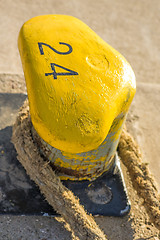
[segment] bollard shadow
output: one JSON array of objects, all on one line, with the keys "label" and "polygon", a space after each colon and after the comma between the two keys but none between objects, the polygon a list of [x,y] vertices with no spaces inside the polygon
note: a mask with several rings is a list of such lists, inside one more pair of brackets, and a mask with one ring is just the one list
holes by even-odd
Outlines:
[{"label": "bollard shadow", "polygon": [[23,94],[16,94],[0,93],[0,141],[0,214],[33,215],[55,215],[55,212],[40,193],[38,188],[33,181],[31,181],[25,170],[22,166],[17,159],[17,154],[14,146],[11,141],[12,133],[12,126],[14,123],[18,114],[18,110],[22,105],[27,96]]},{"label": "bollard shadow", "polygon": [[20,108],[27,97],[27,95],[23,94],[18,94],[20,93],[15,94],[7,93],[0,93],[0,129],[2,129],[6,127],[6,126],[10,126],[14,124],[16,117],[18,113],[19,108]]},{"label": "bollard shadow", "polygon": [[19,109],[27,97],[27,95],[26,94],[18,93],[0,93],[0,111],[2,107],[5,108],[9,107],[9,108],[13,110],[11,111],[17,110]]}]

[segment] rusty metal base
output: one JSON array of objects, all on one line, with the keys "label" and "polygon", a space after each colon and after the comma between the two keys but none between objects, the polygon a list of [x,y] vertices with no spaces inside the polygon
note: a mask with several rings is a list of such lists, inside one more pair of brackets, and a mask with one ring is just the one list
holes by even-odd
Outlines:
[{"label": "rusty metal base", "polygon": [[[53,216],[57,215],[56,213],[40,193],[38,188],[33,181],[30,180],[22,166],[16,158],[17,154],[13,145],[11,142],[12,129],[11,127],[7,127],[0,131],[0,214],[30,215],[49,215]],[[103,174],[103,176],[92,182],[86,181],[63,181],[63,184],[73,191],[80,199],[81,204],[83,204],[86,210],[94,215],[123,216],[129,212],[130,206],[127,195],[125,185],[123,179],[122,174],[119,163],[118,157],[116,155],[116,163],[113,169],[110,169],[110,172]]]},{"label": "rusty metal base", "polygon": [[92,182],[88,181],[63,181],[63,184],[71,190],[73,191],[76,196],[80,199],[80,203],[84,206],[88,213],[90,213],[94,215],[115,216],[123,216],[127,214],[130,210],[131,205],[130,204],[127,193],[120,165],[120,163],[117,153],[115,156],[115,163],[111,170],[103,175]]}]

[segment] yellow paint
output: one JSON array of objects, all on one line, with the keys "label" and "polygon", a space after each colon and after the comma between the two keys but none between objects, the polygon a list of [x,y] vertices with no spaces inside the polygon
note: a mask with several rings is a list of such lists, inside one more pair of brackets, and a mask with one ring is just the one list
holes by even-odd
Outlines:
[{"label": "yellow paint", "polygon": [[[114,163],[114,157],[117,146],[122,129],[125,117],[126,115],[120,114],[113,122],[109,132],[102,144],[96,149],[92,150],[88,152],[78,153],[70,153],[59,150],[47,144],[44,140],[39,137],[39,140],[44,148],[40,147],[42,152],[44,156],[50,160],[55,166],[63,170],[59,172],[59,176],[61,180],[68,180],[66,179],[75,180],[87,180],[92,181],[103,174],[105,172],[109,170]],[[73,170],[72,173],[69,174],[68,170]],[[38,135],[34,130],[34,134]],[[76,175],[78,171],[79,176]],[[46,151],[43,150],[46,149]]]},{"label": "yellow paint", "polygon": [[[61,15],[47,15],[33,18],[25,23],[22,27],[19,35],[18,44],[26,81],[30,107],[31,118],[35,129],[42,139],[55,148],[65,152],[74,153],[86,152],[96,148],[103,142],[107,135],[115,118],[121,113],[126,114],[135,93],[136,84],[135,83],[135,77],[131,67],[122,55],[115,50],[104,41],[84,23],[74,17]],[[78,75],[57,75],[57,79],[54,79],[53,75],[45,76],[45,73],[53,73],[50,63],[54,63],[78,73]],[[44,56],[40,52],[38,42],[48,44],[59,52],[65,52],[69,51],[69,47],[58,42],[69,44],[73,50],[71,53],[65,55],[57,53],[47,46],[42,45]],[[59,67],[55,66],[56,72],[69,72]],[[120,137],[118,132],[116,138]]]}]

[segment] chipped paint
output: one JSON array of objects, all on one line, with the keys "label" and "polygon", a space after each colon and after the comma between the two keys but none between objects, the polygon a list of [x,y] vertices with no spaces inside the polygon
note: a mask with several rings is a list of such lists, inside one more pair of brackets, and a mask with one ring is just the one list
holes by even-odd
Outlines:
[{"label": "chipped paint", "polygon": [[121,132],[125,117],[135,93],[136,86],[134,73],[131,67],[122,55],[105,42],[85,24],[74,17],[62,15],[46,15],[33,18],[25,23],[22,27],[19,35],[18,44],[25,76],[29,101],[31,119],[36,137],[40,143],[40,147],[42,152],[62,174],[59,173],[61,179],[87,179],[91,180],[99,176],[109,169],[110,165],[113,164],[113,157],[115,153]]},{"label": "chipped paint", "polygon": [[34,128],[32,128],[33,136],[38,144],[42,154],[46,157],[45,158],[50,160],[56,169],[58,169],[58,174],[62,181],[67,179],[74,180],[93,180],[100,176],[105,172],[109,170],[114,163],[114,157],[117,146],[119,141],[120,133],[121,133],[125,117],[123,113],[114,120],[110,130],[106,138],[100,146],[96,149],[87,152],[81,153],[68,153],[57,149],[51,146],[42,139],[37,133]]}]

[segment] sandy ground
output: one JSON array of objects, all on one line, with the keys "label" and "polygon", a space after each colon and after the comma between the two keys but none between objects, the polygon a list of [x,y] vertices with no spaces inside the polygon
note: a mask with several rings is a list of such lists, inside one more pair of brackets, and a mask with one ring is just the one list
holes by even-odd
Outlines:
[{"label": "sandy ground", "polygon": [[[0,37],[1,41],[0,58],[0,128],[2,130],[8,126],[12,126],[18,113],[18,109],[24,100],[26,91],[20,59],[17,47],[17,41],[18,33],[22,24],[27,20],[37,15],[46,14],[65,14],[77,17],[87,24],[106,41],[124,55],[130,63],[135,71],[137,82],[137,92],[128,115],[127,124],[132,134],[135,138],[140,146],[144,157],[144,161],[149,163],[149,167],[157,182],[158,187],[160,191],[160,180],[159,176],[160,164],[159,158],[160,150],[159,144],[160,140],[160,98],[159,94],[160,88],[160,30],[159,26],[160,22],[160,0],[137,0],[133,1],[123,0],[122,1],[116,0],[112,1],[106,0],[92,1],[94,0],[58,0],[60,1],[50,0],[43,1],[41,0],[29,1],[17,0],[13,1],[9,0],[0,0],[0,18],[1,26]],[[132,186],[126,169],[123,168],[128,189],[129,194],[132,201],[132,210],[130,215],[122,219],[116,218],[106,218],[100,217],[95,219],[108,235],[108,238],[113,240],[124,239],[128,240],[133,239],[159,239],[158,232],[149,219],[143,207],[143,200],[138,198]],[[71,239],[70,234],[54,219],[43,217],[30,217],[0,216],[0,240],[15,239],[48,239]]]}]

